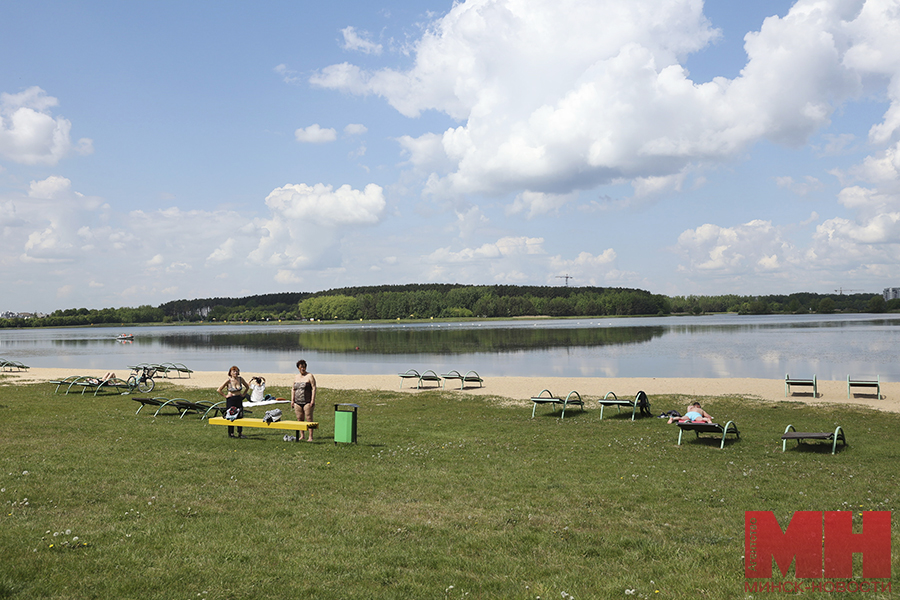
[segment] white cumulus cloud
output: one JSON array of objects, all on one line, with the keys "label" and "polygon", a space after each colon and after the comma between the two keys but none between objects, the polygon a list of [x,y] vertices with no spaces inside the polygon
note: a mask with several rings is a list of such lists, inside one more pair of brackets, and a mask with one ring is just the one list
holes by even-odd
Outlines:
[{"label": "white cumulus cloud", "polygon": [[57,99],[48,95],[40,87],[31,87],[17,94],[0,93],[0,157],[19,163],[29,165],[54,165],[72,151],[84,154],[92,152],[92,140],[83,137],[74,145],[70,137],[71,122],[65,118],[52,116],[51,110],[58,105]]},{"label": "white cumulus cloud", "polygon": [[457,126],[399,140],[413,167],[430,170],[427,191],[434,194],[537,192],[560,195],[623,179],[634,181],[639,196],[680,187],[686,168],[706,162],[733,158],[757,141],[767,139],[790,146],[804,143],[810,135],[829,124],[832,113],[844,102],[886,85],[891,106],[869,138],[887,141],[900,126],[900,62],[895,43],[900,18],[894,2],[879,0],[831,2],[799,0],[784,17],[773,16],[745,37],[746,64],[736,78],[717,77],[707,82],[694,82],[684,67],[686,57],[709,46],[719,35],[704,15],[699,0],[633,0],[629,2],[596,2],[581,0],[471,0],[457,3],[415,42],[411,68],[368,70],[347,62],[321,68],[310,78],[311,84],[355,94],[379,95],[402,114],[413,118],[430,109],[442,112],[461,123]]},{"label": "white cumulus cloud", "polygon": [[298,128],[295,132],[295,138],[298,142],[305,143],[326,143],[335,141],[337,138],[337,133],[335,129],[331,128],[322,128],[317,123],[304,128]]},{"label": "white cumulus cloud", "polygon": [[[336,189],[329,185],[320,183],[312,186],[305,184],[293,184],[275,188],[264,201],[271,212],[271,217],[259,223],[261,234],[257,248],[251,253],[250,258],[257,263],[279,267],[282,271],[335,266],[340,263],[340,253],[335,245],[342,235],[347,234],[352,228],[377,224],[383,216],[386,205],[382,187],[370,183],[361,191],[346,184]],[[281,273],[279,282],[286,276]]]},{"label": "white cumulus cloud", "polygon": [[705,224],[693,229],[685,231],[679,236],[676,250],[687,260],[687,264],[680,265],[679,270],[684,273],[702,273],[729,276],[770,270],[785,261],[791,261],[796,253],[792,245],[784,240],[782,232],[769,221],[756,219],[735,227],[723,227],[712,224]]}]

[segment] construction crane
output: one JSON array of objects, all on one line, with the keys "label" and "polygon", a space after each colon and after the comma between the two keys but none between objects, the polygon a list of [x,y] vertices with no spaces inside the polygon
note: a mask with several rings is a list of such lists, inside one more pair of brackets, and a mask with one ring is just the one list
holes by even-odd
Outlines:
[{"label": "construction crane", "polygon": [[844,292],[849,292],[847,293],[854,292],[861,292],[865,290],[853,289],[848,289],[840,288],[836,290],[833,290],[840,295],[843,295]]},{"label": "construction crane", "polygon": [[565,279],[565,284],[567,288],[569,279],[574,279],[574,277],[567,274],[566,274],[562,276],[558,276],[555,278],[561,278]]}]

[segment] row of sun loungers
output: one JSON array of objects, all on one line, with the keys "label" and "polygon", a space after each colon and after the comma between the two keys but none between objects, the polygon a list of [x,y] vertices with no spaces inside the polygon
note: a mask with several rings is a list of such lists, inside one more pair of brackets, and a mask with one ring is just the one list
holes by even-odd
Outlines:
[{"label": "row of sun loungers", "polygon": [[399,374],[400,380],[400,388],[402,389],[403,381],[407,379],[416,380],[416,389],[420,389],[427,386],[428,383],[432,383],[439,384],[443,390],[447,381],[459,381],[460,389],[465,389],[468,384],[473,384],[477,383],[479,387],[483,387],[484,380],[474,371],[469,371],[463,374],[455,370],[439,375],[434,370],[428,370],[421,373],[414,369],[409,369],[408,371]]},{"label": "row of sun loungers", "polygon": [[[622,408],[631,409],[631,421],[638,414],[650,416],[650,404],[649,399],[645,392],[639,390],[634,399],[618,398],[614,392],[608,392],[602,399],[598,400],[601,408],[600,419],[602,420],[605,407],[615,406],[618,414]],[[575,405],[584,411],[584,402],[579,393],[573,390],[564,397],[554,395],[549,390],[544,389],[536,396],[530,397],[533,404],[532,418],[534,418],[537,405],[557,405],[562,406],[561,418],[564,418],[566,408],[570,405]]]},{"label": "row of sun loungers", "polygon": [[[714,423],[683,421],[676,422],[679,429],[678,446],[682,443],[684,431],[693,431],[698,439],[701,433],[714,435],[721,438],[720,449],[724,448],[727,439],[730,434],[736,440],[740,440],[740,433],[734,421],[729,420],[725,425]],[[795,440],[800,444],[807,440],[818,440],[832,443],[832,454],[836,453],[838,441],[847,446],[844,430],[839,426],[832,432],[797,432],[793,425],[788,425],[781,437],[783,442],[782,451],[786,451],[787,440]],[[618,413],[622,407],[631,408],[633,422],[637,414],[651,416],[649,399],[645,392],[639,391],[633,400],[617,398],[615,392],[608,392],[603,398],[598,400],[601,408],[600,420],[603,418],[603,409],[608,406],[615,406]],[[530,398],[533,404],[532,417],[534,419],[536,408],[540,405],[562,406],[560,419],[564,419],[565,411],[569,405],[578,406],[583,412],[585,403],[579,392],[573,390],[564,397],[554,395],[545,388],[537,395]]]},{"label": "row of sun loungers", "polygon": [[[817,440],[831,443],[831,454],[835,454],[839,440],[843,446],[847,445],[845,433],[839,425],[834,431],[822,432],[797,432],[793,425],[789,424],[782,435],[782,451],[785,452],[788,440],[797,440],[798,446],[806,440]],[[686,431],[694,431],[698,439],[700,433],[709,433],[721,437],[720,449],[724,448],[727,435],[732,434],[736,439],[740,439],[740,434],[734,421],[728,421],[724,426],[713,423],[694,423],[688,422],[678,423],[679,430],[678,446],[682,440],[682,434]]]},{"label": "row of sun loungers", "polygon": [[155,369],[156,375],[168,378],[190,378],[193,371],[181,363],[140,363],[140,364],[128,367],[133,371],[139,371],[143,369]]},{"label": "row of sun loungers", "polygon": [[29,367],[18,361],[16,361],[0,358],[0,371],[14,372],[27,371]]},{"label": "row of sun loungers", "polygon": [[[804,388],[811,388],[812,397],[818,398],[818,384],[815,373],[811,378],[805,378],[791,377],[788,373],[785,377],[785,398],[796,393],[793,388],[801,387]],[[875,393],[876,398],[881,399],[880,375],[876,376],[875,379],[852,378],[851,375],[847,375],[847,399],[853,398],[853,388],[873,389]]]}]

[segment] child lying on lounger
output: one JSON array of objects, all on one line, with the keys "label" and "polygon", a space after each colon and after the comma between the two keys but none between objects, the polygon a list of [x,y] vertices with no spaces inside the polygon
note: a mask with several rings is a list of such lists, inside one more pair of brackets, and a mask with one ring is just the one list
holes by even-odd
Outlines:
[{"label": "child lying on lounger", "polygon": [[[713,417],[704,411],[699,402],[693,402],[688,407],[686,414],[682,417],[678,418],[677,422],[708,423],[713,423]],[[671,424],[676,421],[674,417],[668,419],[667,423]]]}]

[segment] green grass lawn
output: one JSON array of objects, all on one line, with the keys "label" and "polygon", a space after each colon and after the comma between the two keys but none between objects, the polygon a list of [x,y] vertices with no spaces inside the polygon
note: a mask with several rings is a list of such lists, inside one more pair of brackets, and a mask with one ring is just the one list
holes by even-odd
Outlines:
[{"label": "green grass lawn", "polygon": [[[658,418],[631,421],[609,409],[601,422],[595,400],[584,413],[569,409],[564,420],[544,406],[532,420],[530,405],[439,391],[409,393],[319,390],[316,415],[321,425],[315,443],[285,443],[283,430],[245,429],[246,440],[228,439],[224,428],[170,412],[155,417],[127,396],[55,395],[51,384],[23,386],[0,385],[0,503],[0,598],[106,599],[347,598],[473,599],[740,598],[765,595],[744,592],[744,510],[772,510],[784,527],[795,510],[886,511],[897,505],[900,415],[847,407],[812,408],[796,402],[765,403],[738,398],[706,398],[704,407],[721,419],[738,423],[742,439],[724,446],[689,435],[677,446],[678,429]],[[780,435],[789,422],[799,430],[827,431],[843,425],[850,445],[832,457],[830,445],[811,443],[782,453]],[[359,403],[359,444],[332,443],[335,402]],[[213,390],[191,390],[164,383],[154,394],[215,401]],[[652,410],[684,409],[686,397],[654,396]]]}]

